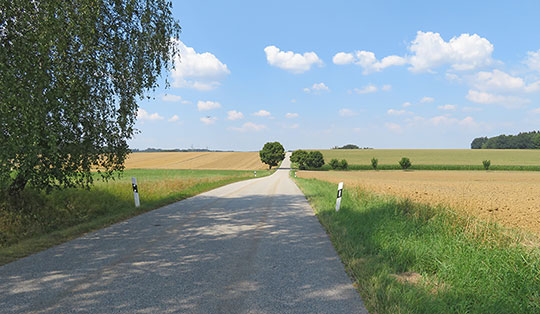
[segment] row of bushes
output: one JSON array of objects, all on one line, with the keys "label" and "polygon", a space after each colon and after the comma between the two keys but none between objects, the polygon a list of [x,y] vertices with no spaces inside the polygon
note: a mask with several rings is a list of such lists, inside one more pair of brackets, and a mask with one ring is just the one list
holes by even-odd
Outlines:
[{"label": "row of bushes", "polygon": [[[409,158],[405,157],[404,157],[398,162],[402,169],[406,170],[412,166],[412,164]],[[489,160],[483,160],[482,163],[485,170],[489,170],[489,168],[491,165],[491,161]],[[371,160],[371,164],[373,168],[373,169],[377,169],[378,163],[378,159],[376,158],[372,158]]]},{"label": "row of bushes", "polygon": [[[292,153],[290,160],[298,165],[299,169],[303,170],[310,169],[318,169],[322,167],[325,163],[322,153],[319,151],[313,151],[297,150]],[[340,161],[337,159],[333,159],[329,162],[329,166],[334,170],[347,170],[349,167],[347,160],[343,159]],[[413,165],[408,157],[402,157],[398,162],[399,166],[404,170],[408,169]],[[491,160],[483,160],[482,163],[485,170],[489,170],[491,164]],[[378,159],[374,157],[371,160],[371,164],[372,168],[376,170],[378,167]]]}]

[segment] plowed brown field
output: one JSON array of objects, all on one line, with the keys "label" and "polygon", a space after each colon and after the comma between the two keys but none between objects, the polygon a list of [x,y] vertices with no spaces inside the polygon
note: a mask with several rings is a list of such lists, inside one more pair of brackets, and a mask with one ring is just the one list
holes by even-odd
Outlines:
[{"label": "plowed brown field", "polygon": [[447,205],[457,210],[461,210],[485,220],[494,220],[509,227],[520,228],[536,234],[540,236],[540,172],[521,172],[443,171],[356,171],[344,172],[298,171],[297,176],[304,178],[314,178],[336,183],[343,181],[346,187],[356,186],[380,194],[386,194],[408,198],[414,201],[435,205]]},{"label": "plowed brown field", "polygon": [[260,160],[258,152],[154,152],[152,153],[134,153],[130,154],[125,164],[127,169],[187,169],[230,170],[251,170],[268,169],[267,165],[263,164]]}]

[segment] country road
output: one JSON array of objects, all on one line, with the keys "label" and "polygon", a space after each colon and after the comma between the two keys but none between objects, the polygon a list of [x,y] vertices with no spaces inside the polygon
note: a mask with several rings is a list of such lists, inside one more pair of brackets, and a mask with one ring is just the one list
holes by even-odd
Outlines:
[{"label": "country road", "polygon": [[174,312],[189,313],[367,313],[329,239],[300,190],[289,177],[289,152],[280,169],[270,176],[231,184],[161,208],[6,265],[0,267],[0,312],[11,313],[45,312],[60,313],[80,312],[125,313],[145,312],[150,313]]}]

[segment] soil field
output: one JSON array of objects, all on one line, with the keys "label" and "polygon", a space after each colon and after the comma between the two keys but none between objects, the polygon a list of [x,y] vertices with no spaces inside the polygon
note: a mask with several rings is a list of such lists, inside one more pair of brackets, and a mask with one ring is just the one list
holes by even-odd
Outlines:
[{"label": "soil field", "polygon": [[340,160],[345,159],[352,165],[370,165],[373,157],[377,158],[380,165],[390,164],[397,165],[398,161],[403,157],[409,157],[413,165],[482,165],[482,160],[491,160],[492,165],[540,166],[540,150],[527,150],[473,149],[356,149],[354,150],[321,150],[325,160],[327,162],[335,158]]},{"label": "soil field", "polygon": [[131,153],[125,163],[127,169],[196,169],[219,170],[251,170],[268,169],[267,165],[263,164],[260,160],[258,152],[160,152],[144,153]]},{"label": "soil field", "polygon": [[434,205],[445,205],[468,213],[485,220],[494,220],[506,226],[525,230],[540,236],[540,172],[519,172],[509,171],[499,172],[461,171],[457,172],[451,171],[351,171],[347,172],[307,171],[298,171],[297,176],[304,178],[314,178],[335,183],[344,182],[345,188],[355,186],[377,193],[409,198],[414,201]]}]

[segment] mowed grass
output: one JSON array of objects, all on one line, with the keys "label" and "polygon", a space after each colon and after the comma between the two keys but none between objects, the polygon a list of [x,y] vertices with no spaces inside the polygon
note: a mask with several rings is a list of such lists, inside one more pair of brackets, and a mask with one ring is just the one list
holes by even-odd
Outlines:
[{"label": "mowed grass", "polygon": [[461,216],[449,209],[432,207],[416,204],[411,201],[379,196],[359,190],[345,189],[340,212],[335,212],[336,185],[314,179],[295,179],[313,207],[320,221],[327,231],[348,272],[352,277],[369,311],[375,313],[540,313],[540,252],[538,248],[523,247],[520,243],[520,237],[500,228],[496,225],[483,223],[470,217]]},{"label": "mowed grass", "polygon": [[[98,181],[90,190],[74,189],[55,191],[49,194],[26,189],[21,200],[16,204],[9,204],[4,194],[0,199],[0,265],[42,250],[77,237],[87,232],[96,230],[144,212],[166,205],[233,182],[253,178],[254,171],[211,170],[140,170],[126,170],[121,178],[107,182]],[[131,177],[137,177],[141,205],[138,209],[134,205]],[[257,170],[257,177],[268,175],[272,172]],[[23,210],[12,210],[13,206]]]},{"label": "mowed grass", "polygon": [[531,166],[540,168],[540,150],[521,150],[453,149],[356,149],[354,150],[321,150],[327,164],[332,159],[346,159],[350,165],[364,165],[371,168],[371,158],[377,158],[381,169],[398,167],[398,161],[403,157],[407,157],[411,160],[413,167],[418,166],[423,169],[430,170],[459,170],[464,167],[458,166],[472,166],[467,170],[472,170],[483,169],[482,160],[491,160],[491,164],[494,170],[497,166],[527,166],[532,167]]}]

